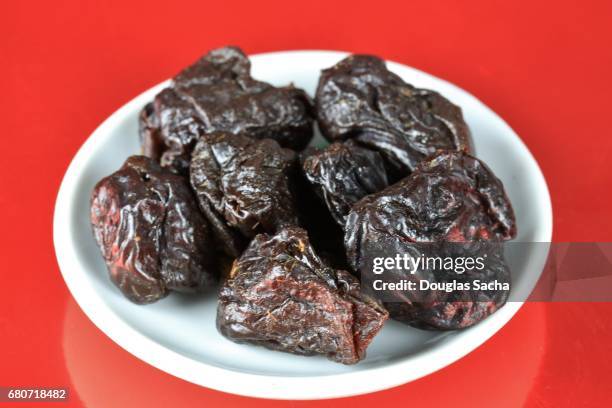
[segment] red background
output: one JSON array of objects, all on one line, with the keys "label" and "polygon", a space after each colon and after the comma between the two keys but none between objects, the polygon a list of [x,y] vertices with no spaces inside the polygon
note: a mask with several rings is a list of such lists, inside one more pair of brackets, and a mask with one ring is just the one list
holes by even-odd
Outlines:
[{"label": "red background", "polygon": [[354,398],[309,403],[254,400],[197,387],[152,368],[119,348],[89,322],[72,300],[60,276],[52,245],[52,212],[60,180],[73,155],[97,125],[129,99],[171,75],[209,49],[228,44],[239,44],[249,53],[294,49],[335,49],[377,54],[421,69],[451,81],[476,95],[509,122],[536,156],[550,185],[554,211],[554,240],[559,241],[611,241],[612,219],[610,215],[612,138],[610,126],[612,3],[608,1],[488,1],[466,2],[405,1],[394,4],[381,1],[230,2],[147,2],[60,0],[50,2],[5,1],[0,14],[0,63],[2,152],[0,162],[1,265],[0,326],[0,385],[68,386],[72,390],[71,406],[200,406],[333,407],[378,406],[382,404],[477,406],[610,406],[612,370],[612,306],[608,304],[530,304],[485,345],[458,362],[430,376],[394,389]]}]

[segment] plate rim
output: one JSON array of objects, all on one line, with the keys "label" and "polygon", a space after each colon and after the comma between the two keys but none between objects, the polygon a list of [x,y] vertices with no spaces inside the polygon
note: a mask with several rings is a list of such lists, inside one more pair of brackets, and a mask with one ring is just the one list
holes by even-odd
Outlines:
[{"label": "plate rim", "polygon": [[[483,344],[506,324],[522,306],[524,302],[510,302],[488,319],[475,327],[462,331],[448,343],[432,349],[427,349],[380,367],[374,367],[352,372],[311,376],[275,376],[242,372],[215,366],[191,359],[157,343],[130,326],[117,315],[112,310],[97,293],[82,270],[86,265],[81,265],[72,237],[76,233],[72,219],[73,199],[79,179],[79,170],[87,161],[95,147],[107,132],[129,115],[145,96],[156,93],[169,84],[170,80],[166,80],[144,91],[116,110],[95,129],[78,150],[64,174],[56,199],[53,220],[53,240],[57,261],[63,278],[71,294],[80,308],[96,327],[117,344],[135,357],[169,374],[198,385],[224,392],[258,398],[308,400],[346,397],[384,390],[410,382],[430,374],[462,358]],[[404,64],[385,60],[392,70],[409,70],[451,87],[468,97],[491,115],[493,119],[512,133],[519,147],[535,167],[539,194],[538,200],[546,215],[535,241],[550,242],[552,237],[553,215],[549,190],[545,178],[537,161],[517,133],[495,112],[469,92],[445,80]],[[291,50],[249,55],[253,65],[259,61],[267,58],[310,57],[325,55],[329,58],[340,59],[350,53],[342,51],[318,50]],[[460,340],[462,344],[461,348],[454,347]],[[482,326],[488,328],[486,332],[477,328]]]}]

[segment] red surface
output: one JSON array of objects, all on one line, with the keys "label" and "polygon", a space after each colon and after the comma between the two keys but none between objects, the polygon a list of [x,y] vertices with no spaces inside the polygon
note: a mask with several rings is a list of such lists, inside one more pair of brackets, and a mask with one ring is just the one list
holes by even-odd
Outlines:
[{"label": "red surface", "polygon": [[52,210],[61,178],[71,158],[93,129],[116,109],[142,91],[173,74],[208,49],[227,44],[239,44],[249,53],[291,49],[335,49],[373,53],[414,66],[449,80],[475,94],[508,121],[528,145],[542,167],[551,189],[555,217],[554,238],[558,241],[612,241],[612,219],[610,215],[612,138],[610,131],[610,97],[612,93],[612,3],[608,1],[540,1],[417,2],[313,1],[291,4],[287,1],[207,4],[201,1],[146,2],[63,0],[51,2],[4,2],[0,16],[0,62],[2,151],[0,162],[0,188],[2,293],[0,300],[0,385],[68,386],[72,393],[71,406],[176,406],[347,407],[401,404],[416,406],[513,406],[546,407],[609,406],[612,394],[609,384],[612,377],[612,304],[529,304],[510,323],[482,347],[451,366],[425,378],[391,390],[349,399],[306,403],[251,400],[197,387],[154,369],[119,348],[93,326],[72,300],[59,274],[52,245]]}]

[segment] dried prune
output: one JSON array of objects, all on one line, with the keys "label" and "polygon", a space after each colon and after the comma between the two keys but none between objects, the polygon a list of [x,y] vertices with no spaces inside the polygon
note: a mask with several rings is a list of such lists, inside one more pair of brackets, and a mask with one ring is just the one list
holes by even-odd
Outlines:
[{"label": "dried prune", "polygon": [[320,149],[313,147],[309,147],[299,154],[299,163],[300,167],[296,177],[294,190],[299,218],[300,226],[306,230],[315,251],[327,264],[336,269],[347,269],[348,267],[346,260],[343,241],[344,237],[344,232],[342,228],[336,221],[332,215],[326,204],[316,193],[313,186],[307,178],[303,168],[305,162],[308,157],[319,152]]},{"label": "dried prune", "polygon": [[201,134],[219,131],[246,135],[257,139],[272,138],[284,147],[300,150],[307,146],[312,136],[313,114],[311,101],[305,92],[292,86],[278,87],[253,79],[250,75],[250,61],[239,48],[226,47],[211,51],[191,66],[185,69],[174,78],[172,85],[159,93],[152,104],[145,106],[140,116],[140,134],[144,153],[160,161],[161,165],[183,174],[187,173],[191,151]]},{"label": "dried prune", "polygon": [[143,156],[131,156],[118,171],[98,182],[92,193],[90,215],[94,234],[108,268],[112,280],[128,299],[136,303],[151,303],[165,296],[170,290],[189,292],[202,290],[214,284],[218,280],[214,253],[210,250],[211,242],[209,226],[199,210],[194,196],[184,178],[163,169],[151,159]]},{"label": "dried prune", "polygon": [[191,151],[197,140],[204,133],[206,129],[193,104],[184,97],[173,88],[166,88],[159,93],[152,104],[146,105],[140,115],[140,123],[139,128],[143,154],[156,160],[164,167],[178,173],[186,174],[188,169]]},{"label": "dried prune", "polygon": [[335,361],[346,364],[353,364],[364,358],[366,349],[389,315],[378,302],[361,294],[358,281],[347,271],[329,269],[314,252],[303,229],[296,227],[287,227],[274,236],[259,234],[235,263],[229,276],[220,292],[216,326],[223,335],[236,342],[257,344],[272,349],[303,355],[322,354]]},{"label": "dried prune", "polygon": [[190,180],[201,208],[207,216],[228,254],[237,257],[249,239],[262,232],[272,233],[284,225],[298,225],[298,219],[291,185],[297,164],[297,157],[295,152],[289,149],[280,147],[278,143],[271,139],[254,139],[243,135],[217,132],[203,136],[194,148],[190,170]]},{"label": "dried prune", "polygon": [[384,189],[388,184],[387,176],[382,157],[376,152],[360,146],[349,140],[343,143],[338,142],[330,145],[324,149],[308,156],[303,162],[303,170],[308,180],[319,197],[323,199],[333,217],[340,226],[344,227],[345,222],[352,205],[367,195]]},{"label": "dried prune", "polygon": [[322,72],[316,93],[316,110],[318,123],[323,135],[331,141],[352,139],[364,145],[379,151],[387,161],[389,170],[395,181],[411,172],[421,160],[439,150],[453,150],[470,151],[470,130],[463,119],[461,109],[436,92],[428,90],[415,88],[387,69],[384,61],[374,56],[360,55],[352,55]]},{"label": "dried prune", "polygon": [[[353,206],[346,223],[345,245],[349,264],[362,278],[371,272],[375,257],[394,257],[405,254],[452,255],[479,254],[484,247],[489,255],[489,259],[484,270],[474,272],[465,278],[481,278],[488,281],[496,277],[500,282],[509,282],[509,272],[503,258],[501,242],[516,236],[516,225],[513,210],[502,184],[483,162],[463,152],[441,152],[420,164],[411,175],[380,192],[366,197]],[[418,327],[453,329],[470,326],[492,313],[504,304],[508,295],[507,291],[475,291],[470,294],[458,293],[448,296],[438,292],[426,301],[416,301],[398,293],[398,299],[384,301],[392,317]],[[446,281],[450,279],[449,273],[441,271],[432,272],[422,268],[417,273],[432,281]],[[403,276],[406,272],[398,270],[390,270],[391,275]],[[424,243],[437,243],[424,250]]]}]

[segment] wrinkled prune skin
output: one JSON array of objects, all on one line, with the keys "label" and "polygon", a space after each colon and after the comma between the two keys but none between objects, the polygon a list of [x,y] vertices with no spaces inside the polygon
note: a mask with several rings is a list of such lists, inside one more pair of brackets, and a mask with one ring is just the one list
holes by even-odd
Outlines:
[{"label": "wrinkled prune skin", "polygon": [[198,115],[195,106],[173,88],[166,88],[157,95],[152,104],[146,105],[140,115],[140,136],[143,154],[156,160],[164,167],[180,174],[187,174],[191,151],[198,138],[206,132],[206,128]]},{"label": "wrinkled prune skin", "polygon": [[[481,278],[484,282],[496,278],[501,282],[509,282],[510,275],[504,260],[502,241],[516,237],[516,224],[512,207],[501,182],[483,162],[463,152],[441,152],[420,164],[410,176],[378,193],[366,197],[353,206],[346,223],[345,244],[349,264],[363,280],[365,275],[373,273],[371,267],[375,257],[394,257],[398,254],[426,254],[430,256],[479,256],[485,243],[489,258],[483,271],[465,274],[464,278]],[[504,291],[477,291],[471,298],[464,293],[455,293],[447,296],[436,292],[438,297],[416,301],[399,293],[393,301],[385,300],[384,304],[389,309],[391,317],[417,327],[441,329],[456,329],[471,326],[495,311],[505,303],[508,293]],[[458,277],[455,272],[431,271],[420,269],[415,277],[442,282]],[[406,275],[404,271],[390,270],[391,277]],[[437,243],[424,251],[422,243]]]},{"label": "wrinkled prune skin", "polygon": [[367,195],[377,192],[388,186],[387,176],[382,157],[376,152],[358,145],[352,139],[342,143],[338,142],[331,144],[324,149],[308,156],[303,162],[303,171],[315,192],[325,203],[336,222],[343,228],[352,205]]},{"label": "wrinkled prune skin", "polygon": [[151,104],[146,105],[140,116],[140,136],[144,154],[160,161],[161,165],[179,173],[187,174],[191,152],[200,135],[217,131],[246,135],[257,139],[272,138],[284,147],[300,150],[306,147],[312,137],[313,115],[312,103],[305,92],[292,86],[278,87],[253,79],[250,75],[250,62],[244,53],[236,47],[226,47],[211,51],[191,66],[185,69],[174,78],[171,86],[160,92]]},{"label": "wrinkled prune skin", "polygon": [[229,276],[220,291],[217,318],[217,329],[226,337],[238,343],[253,343],[272,349],[302,355],[324,355],[334,361],[346,364],[354,364],[364,358],[366,349],[389,315],[378,302],[361,294],[359,282],[347,271],[329,269],[314,252],[304,230],[297,227],[287,227],[274,236],[264,234],[258,235],[235,263]]},{"label": "wrinkled prune skin", "polygon": [[299,166],[295,182],[294,194],[296,201],[300,226],[306,230],[315,251],[324,262],[333,268],[347,270],[348,266],[346,259],[344,247],[344,232],[341,226],[336,222],[326,204],[316,193],[313,186],[307,178],[303,168],[306,159],[312,155],[317,153],[321,150],[312,146],[299,153]]},{"label": "wrinkled prune skin", "polygon": [[100,248],[113,282],[129,300],[140,304],[151,303],[167,295],[169,291],[192,292],[203,290],[213,285],[218,279],[214,254],[211,250],[211,243],[209,226],[199,210],[194,196],[184,178],[163,169],[151,159],[143,156],[130,156],[119,170],[97,183],[91,195],[90,218],[95,238]]},{"label": "wrinkled prune skin", "polygon": [[191,185],[196,194],[200,207],[211,223],[225,250],[230,256],[237,257],[251,238],[262,232],[273,233],[284,225],[295,225],[299,223],[291,186],[297,163],[297,155],[293,150],[280,147],[278,143],[271,139],[254,139],[240,134],[212,133],[203,136],[194,149],[191,162],[190,173]]},{"label": "wrinkled prune skin", "polygon": [[331,141],[351,139],[380,152],[387,161],[389,171],[394,181],[407,175],[416,167],[421,160],[439,150],[456,150],[470,152],[471,138],[469,129],[463,118],[461,109],[436,92],[428,90],[415,88],[387,69],[384,61],[374,56],[362,55],[351,55],[330,68],[323,70],[316,93],[316,112],[319,126],[324,136]]}]

